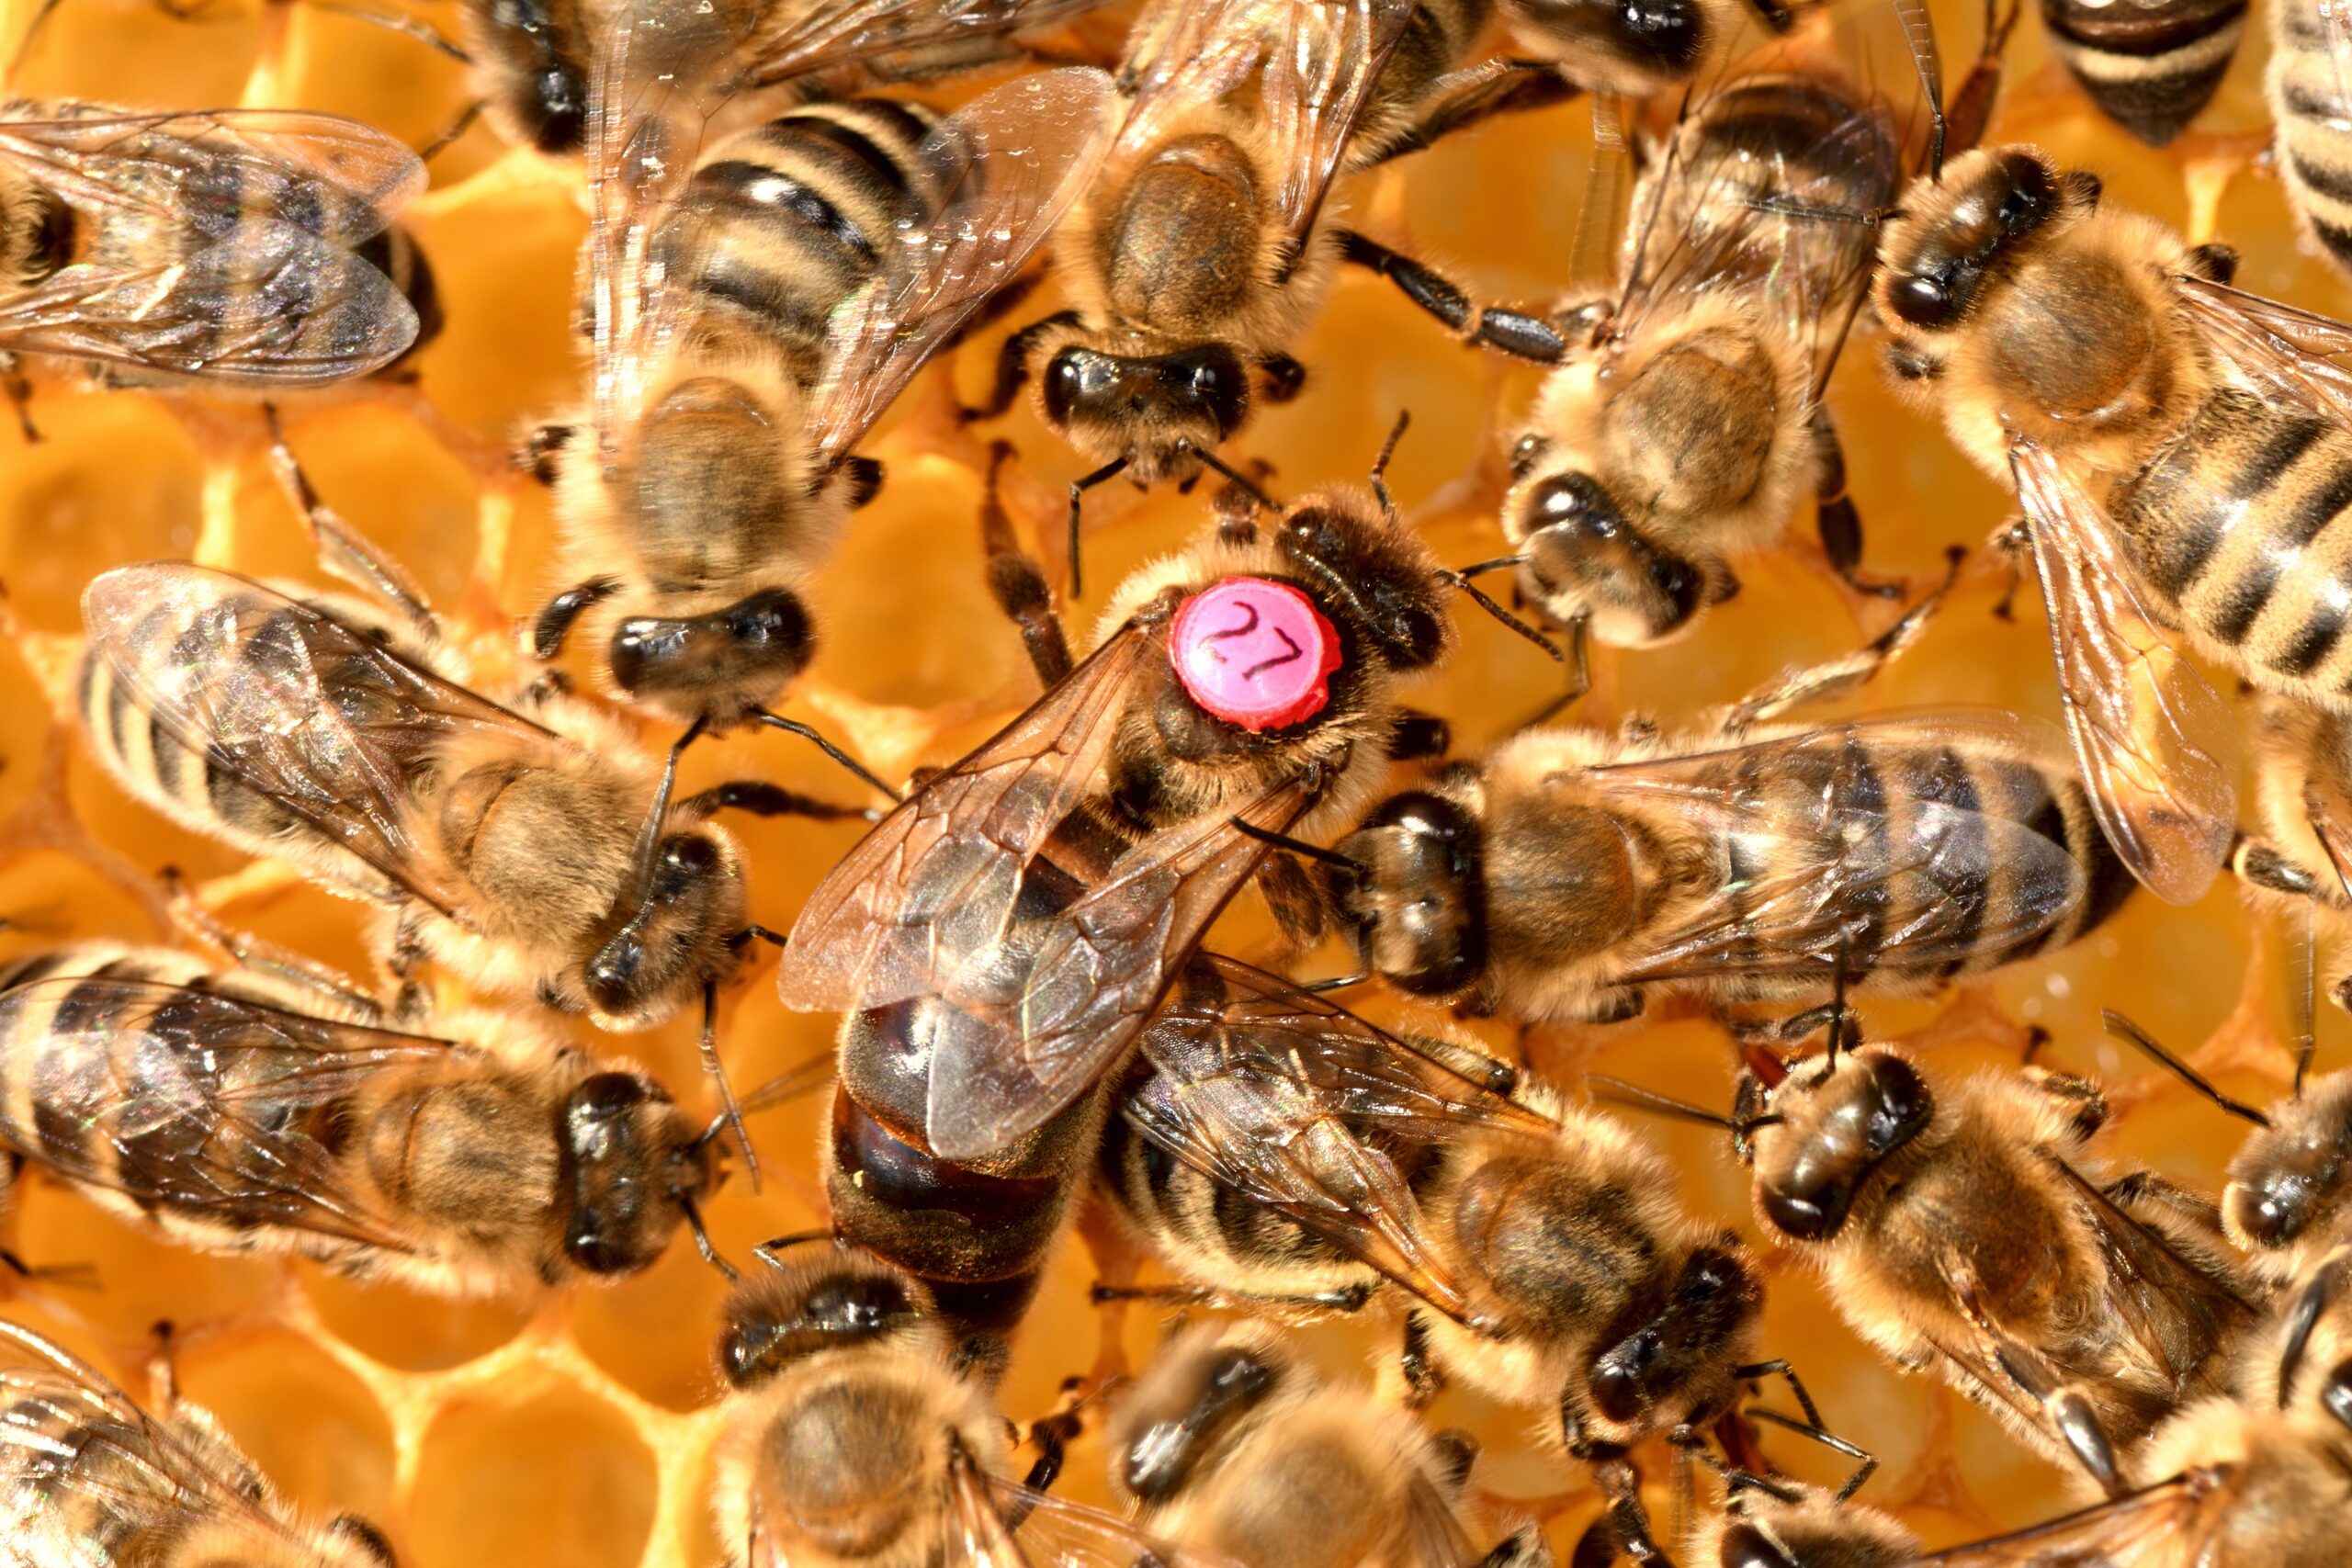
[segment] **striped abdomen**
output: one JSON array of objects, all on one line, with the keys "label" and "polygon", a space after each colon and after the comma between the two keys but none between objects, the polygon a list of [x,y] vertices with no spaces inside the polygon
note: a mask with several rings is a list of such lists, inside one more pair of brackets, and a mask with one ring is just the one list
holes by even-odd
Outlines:
[{"label": "striped abdomen", "polygon": [[784,356],[795,379],[808,386],[820,373],[828,319],[840,304],[878,272],[900,221],[924,222],[936,211],[961,169],[958,160],[929,164],[916,154],[936,118],[916,107],[878,98],[800,107],[719,144],[696,168],[685,199],[688,226],[664,238],[684,237],[692,257],[673,263],[695,293],[695,316],[688,330],[727,341],[747,336]]},{"label": "striped abdomen", "polygon": [[2269,405],[2247,392],[2227,388],[2211,395],[2147,463],[2115,487],[2108,510],[2131,538],[2145,583],[2192,632],[2256,682],[2310,700],[2333,703],[2352,688],[2352,638],[2345,635],[2352,601],[2352,433],[2327,420]]},{"label": "striped abdomen", "polygon": [[2278,168],[2297,215],[2339,265],[2352,270],[2352,59],[2339,58],[2325,12],[2335,0],[2278,0],[2270,9],[2273,50],[2265,79],[2274,118]]},{"label": "striped abdomen", "polygon": [[[221,1540],[217,1527],[239,1523],[232,1517],[209,1518],[199,1501],[179,1492],[175,1479],[187,1465],[159,1454],[146,1427],[105,1414],[83,1400],[32,1397],[0,1404],[0,1424],[11,1436],[0,1448],[0,1538],[12,1547],[11,1562],[40,1563],[171,1564],[187,1546],[186,1536],[208,1525],[215,1527],[204,1562],[277,1562],[281,1546],[249,1540]],[[222,1559],[220,1551],[242,1549],[254,1555]]]},{"label": "striped abdomen", "polygon": [[[1834,877],[1848,892],[1835,918],[1849,934],[1845,961],[1855,981],[1897,988],[1935,983],[2013,963],[2070,943],[2116,910],[2134,883],[2100,834],[2079,783],[2057,766],[1985,748],[1872,739],[1864,726],[1838,750],[1755,748],[1747,754],[1757,775],[1748,788],[1772,824],[1773,858],[1755,860],[1736,842],[1729,869],[1735,880],[1757,881],[1780,892]],[[2081,874],[2082,897],[2053,920],[2036,915],[2052,908],[2066,889],[2048,867],[2021,863],[1977,818],[2020,825],[2065,853]],[[1922,814],[1929,802],[1956,813]],[[1913,953],[1889,950],[1907,939]]]},{"label": "striped abdomen", "polygon": [[2041,0],[2041,11],[2052,49],[2101,111],[2152,147],[2166,145],[2210,100],[2228,68],[2245,23],[2245,0]]}]

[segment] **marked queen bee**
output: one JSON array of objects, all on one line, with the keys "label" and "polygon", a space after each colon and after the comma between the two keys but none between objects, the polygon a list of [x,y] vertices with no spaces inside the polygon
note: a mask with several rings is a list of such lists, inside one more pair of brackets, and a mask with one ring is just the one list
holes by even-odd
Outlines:
[{"label": "marked queen bee", "polygon": [[390,220],[425,187],[424,169],[406,146],[362,124],[328,115],[274,108],[142,114],[89,103],[15,101],[0,106],[0,353],[54,356],[85,365],[117,383],[194,385],[262,392],[291,390],[368,374],[399,359],[436,322],[429,270]]},{"label": "marked queen bee", "polygon": [[[586,579],[561,592],[537,617],[533,649],[551,660],[578,625],[593,643],[598,684],[684,722],[776,722],[764,711],[813,657],[816,636],[798,588],[882,479],[878,463],[852,450],[917,370],[1020,270],[1095,167],[1112,96],[1107,76],[1080,68],[1030,74],[994,89],[949,117],[880,97],[808,104],[705,144],[702,137],[775,40],[769,17],[745,0],[688,11],[649,0],[616,17],[599,59],[588,149],[593,197],[584,272],[595,357],[591,402],[533,437],[538,473],[552,485],[571,558],[589,563]],[[811,48],[847,43],[827,30],[844,18],[821,7],[791,17]]]},{"label": "marked queen bee", "polygon": [[322,1524],[299,1518],[204,1410],[186,1403],[162,1417],[149,1413],[96,1371],[27,1326],[0,1319],[0,1537],[14,1562],[36,1568],[204,1568],[229,1562],[252,1568],[391,1568],[395,1557],[382,1534],[367,1521],[346,1515]]},{"label": "marked queen bee", "polygon": [[699,1132],[660,1085],[622,1062],[598,1064],[510,1016],[473,1009],[433,1019],[447,1038],[394,1031],[346,998],[251,969],[222,976],[178,952],[96,945],[36,953],[0,965],[0,1148],[128,1221],[200,1251],[299,1253],[357,1278],[391,1278],[436,1295],[472,1296],[635,1272],[656,1260],[683,1224],[701,1235],[697,1204],[717,1184],[717,1122]]}]

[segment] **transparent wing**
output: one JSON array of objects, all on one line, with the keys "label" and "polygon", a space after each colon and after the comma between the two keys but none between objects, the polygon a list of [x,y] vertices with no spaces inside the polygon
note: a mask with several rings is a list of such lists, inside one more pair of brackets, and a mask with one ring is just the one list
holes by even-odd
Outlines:
[{"label": "transparent wing", "polygon": [[820,3],[782,7],[749,47],[749,80],[767,86],[804,74],[870,60],[877,56],[953,43],[961,39],[994,37],[1066,21],[1102,5],[1103,0],[824,0]]},{"label": "transparent wing", "polygon": [[942,1568],[1239,1568],[1221,1555],[1172,1545],[1149,1535],[1116,1515],[1041,1493],[1006,1479],[986,1475],[960,1454],[951,1467],[949,1552]]},{"label": "transparent wing", "polygon": [[1272,166],[1280,172],[1274,210],[1295,257],[1306,244],[1371,90],[1405,34],[1416,0],[1290,0],[1272,7],[1271,51],[1264,67],[1261,104]]},{"label": "transparent wing", "polygon": [[1425,1477],[1417,1475],[1408,1482],[1405,1506],[1404,1536],[1411,1544],[1412,1556],[1406,1560],[1410,1568],[1477,1568],[1482,1560],[1447,1501]]},{"label": "transparent wing", "polygon": [[[250,1538],[284,1542],[291,1558],[299,1548],[289,1529],[252,1498],[247,1477],[225,1475],[96,1370],[23,1325],[0,1318],[0,1500],[12,1491],[36,1507],[64,1513],[78,1500],[95,1505],[102,1517],[124,1523],[130,1540],[169,1540],[199,1524],[237,1526]],[[97,1568],[102,1558],[63,1558]],[[25,1522],[39,1529],[39,1514]]]},{"label": "transparent wing", "polygon": [[286,1226],[406,1251],[399,1227],[344,1179],[325,1140],[337,1134],[331,1110],[381,1071],[445,1062],[449,1043],[307,1017],[214,991],[104,976],[62,976],[0,992],[0,1007],[52,1018],[48,1028],[10,1033],[6,1077],[29,1085],[41,1117],[62,1116],[88,1132],[79,1142],[49,1139],[0,1106],[0,1138],[72,1178],[225,1224]]},{"label": "transparent wing", "polygon": [[2200,897],[2225,859],[2236,828],[2235,728],[2229,708],[2164,631],[2164,619],[2144,599],[2137,570],[2101,508],[2045,449],[2019,440],[2011,446],[2012,469],[2029,527],[2049,619],[2061,694],[2081,774],[2102,828],[2121,859],[2161,899],[2182,905]]},{"label": "transparent wing", "polygon": [[214,239],[224,238],[242,223],[261,220],[288,225],[332,244],[349,248],[379,232],[425,188],[427,175],[418,156],[401,141],[359,122],[335,116],[288,109],[222,109],[130,117],[0,119],[0,159],[51,189],[85,216],[124,213],[189,228]]},{"label": "transparent wing", "polygon": [[822,462],[836,460],[850,449],[933,353],[948,341],[981,303],[1015,276],[1091,178],[1106,145],[1113,95],[1109,76],[1091,69],[1068,69],[1027,75],[984,95],[941,125],[917,152],[918,164],[956,173],[933,222],[903,225],[892,238],[882,274],[836,310],[829,323],[824,371],[811,402],[810,425]]},{"label": "transparent wing", "polygon": [[1202,953],[1144,1035],[1141,1049],[1155,1071],[1122,1104],[1128,1122],[1168,1152],[1241,1194],[1322,1236],[1459,1321],[1470,1308],[1390,1150],[1460,1136],[1464,1130],[1509,1126],[1539,1136],[1556,1131],[1551,1122],[1469,1079],[1353,1014],[1233,960]]},{"label": "transparent wing", "polygon": [[2105,1261],[2109,1288],[2105,1299],[2109,1310],[2140,1345],[2150,1364],[2163,1370],[2183,1400],[2221,1391],[2213,1381],[2221,1372],[2219,1350],[2235,1343],[2256,1316],[2256,1307],[2234,1291],[2181,1256],[2162,1235],[2139,1222],[2069,1166],[2057,1168],[2075,1194]]},{"label": "transparent wing", "polygon": [[588,303],[594,355],[594,398],[601,448],[611,462],[647,401],[650,380],[677,328],[689,278],[700,252],[694,213],[684,200],[709,119],[740,86],[743,51],[760,26],[757,0],[713,0],[691,8],[662,0],[625,0],[609,22],[592,80],[585,152],[591,196],[587,268]]},{"label": "transparent wing", "polygon": [[[1108,831],[1085,815],[1139,671],[1166,657],[1164,626],[1130,624],[1005,729],[899,805],[817,887],[796,923],[778,982],[785,1005],[802,1010],[861,1010],[920,997],[934,998],[926,1133],[942,1158],[972,1158],[1039,1124],[1069,1103],[1121,1055],[1206,926],[1265,852],[1224,816],[1166,831],[1102,864],[1090,862],[1086,844]],[[1306,779],[1271,790],[1233,815],[1279,831],[1311,803],[1317,783]]]},{"label": "transparent wing", "polygon": [[[1587,769],[1582,775],[1610,795],[1657,800],[1713,833],[1730,860],[1730,874],[1702,907],[1649,942],[1631,962],[1628,979],[1674,981],[1724,972],[1830,977],[1841,952],[1866,954],[1877,964],[1931,965],[2026,941],[2060,921],[2085,896],[2083,870],[2064,848],[2020,822],[1973,809],[1957,777],[1922,768],[1923,785],[1894,796],[1875,764],[1893,750],[1932,755],[1976,742],[2015,756],[2042,750],[2035,729],[2004,714],[1921,713],[1827,728],[1716,751]],[[1994,902],[1987,868],[1999,868],[2002,897]]]},{"label": "transparent wing", "polygon": [[2194,1471],[2030,1529],[1924,1556],[1916,1568],[2177,1568],[2200,1562],[2240,1487],[2239,1472],[2229,1466]]},{"label": "transparent wing", "polygon": [[458,874],[425,848],[412,825],[413,782],[453,737],[471,732],[500,732],[537,749],[556,743],[551,732],[409,661],[365,633],[237,575],[188,565],[158,563],[109,570],[85,590],[82,609],[92,649],[171,739],[445,914],[457,908]]},{"label": "transparent wing", "polygon": [[1240,89],[1263,64],[1273,41],[1272,7],[1294,0],[1202,0],[1148,8],[1137,21],[1118,82],[1130,105],[1115,142],[1118,155],[1132,156],[1149,147],[1177,115]]},{"label": "transparent wing", "polygon": [[395,360],[414,343],[420,325],[413,306],[375,265],[309,231],[277,221],[253,218],[196,254],[134,267],[74,264],[34,288],[0,302],[0,348],[133,367],[160,376],[198,378],[230,384],[293,389],[368,374]]},{"label": "transparent wing", "polygon": [[2270,401],[2340,421],[2352,421],[2352,372],[2343,361],[2352,354],[2352,325],[2200,278],[2181,276],[2175,280],[2184,310],[2205,341],[2241,381]]}]

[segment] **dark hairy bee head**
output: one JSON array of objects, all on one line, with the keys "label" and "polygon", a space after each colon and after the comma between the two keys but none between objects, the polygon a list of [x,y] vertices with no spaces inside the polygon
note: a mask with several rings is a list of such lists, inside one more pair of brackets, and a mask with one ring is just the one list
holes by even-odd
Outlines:
[{"label": "dark hairy bee head", "polygon": [[2222,1222],[2233,1241],[2255,1253],[2275,1252],[2325,1236],[2340,1227],[2347,1199],[2352,1199],[2352,1073],[2335,1073],[2312,1081],[2299,1096],[2270,1108],[2267,1123],[2247,1136],[2229,1166],[2222,1212]]},{"label": "dark hairy bee head", "polygon": [[1474,984],[1486,969],[1485,893],[1480,826],[1475,816],[1453,800],[1424,791],[1408,791],[1388,798],[1335,849],[1349,863],[1327,863],[1323,871],[1329,900],[1352,928],[1357,947],[1375,972],[1412,994],[1441,997]]},{"label": "dark hairy bee head", "polygon": [[1517,482],[1507,503],[1518,515],[1508,530],[1520,540],[1526,576],[1544,603],[1560,618],[1590,617],[1597,636],[1613,646],[1645,646],[1666,640],[1687,629],[1701,611],[1733,596],[1738,585],[1725,565],[1713,556],[1679,554],[1634,525],[1620,500],[1593,474],[1574,468],[1546,471],[1549,445],[1542,435],[1529,434],[1517,445],[1510,459]]},{"label": "dark hairy bee head", "polygon": [[718,1354],[722,1373],[736,1389],[758,1386],[790,1366],[828,1351],[879,1343],[917,1330],[930,1314],[929,1295],[917,1281],[860,1251],[838,1250],[814,1263],[769,1273],[743,1288],[728,1309]]},{"label": "dark hairy bee head", "polygon": [[564,1251],[572,1261],[594,1274],[627,1274],[646,1268],[664,1251],[685,1213],[717,1184],[717,1145],[697,1136],[696,1131],[662,1087],[638,1073],[605,1072],[590,1076],[572,1089],[559,1109],[560,1191],[568,1207],[564,1234]]},{"label": "dark hairy bee head", "polygon": [[1645,96],[1689,77],[1720,27],[1706,0],[1499,0],[1498,6],[1515,43],[1531,56],[1556,62],[1570,79],[1590,90]]},{"label": "dark hairy bee head", "polygon": [[1988,279],[2014,263],[2017,256],[2069,221],[2095,210],[2101,188],[2096,176],[2081,171],[2062,172],[2034,149],[2012,147],[1972,152],[1946,167],[1941,181],[1914,185],[1903,213],[1887,225],[1877,287],[1882,310],[1909,326],[1932,333],[1951,330],[1970,316]]},{"label": "dark hairy bee head", "polygon": [[[1795,1071],[1769,1093],[1770,1113],[1778,1122],[1756,1133],[1746,1147],[1760,1212],[1777,1230],[1794,1240],[1819,1241],[1838,1235],[1859,1190],[1883,1160],[1909,1144],[1931,1122],[1934,1099],[1918,1071],[1903,1055],[1875,1047],[1828,1057],[1821,1067]],[[1750,1111],[1761,1097],[1757,1078],[1744,1075],[1736,1122],[1753,1126]]]},{"label": "dark hairy bee head", "polygon": [[741,866],[734,850],[715,833],[699,829],[673,833],[658,845],[650,883],[641,890],[627,889],[608,917],[610,927],[586,963],[583,976],[587,998],[599,1014],[617,1020],[639,1016],[693,986],[725,976],[708,973],[715,954],[729,951],[726,941],[744,928],[746,897]]},{"label": "dark hairy bee head", "polygon": [[1106,462],[1125,458],[1127,475],[1141,484],[1188,477],[1200,468],[1199,454],[1215,448],[1243,425],[1250,412],[1253,388],[1238,354],[1228,344],[1209,341],[1162,353],[1123,354],[1076,336],[1053,353],[1046,365],[1039,389],[1040,407],[1049,427],[1091,459]]}]

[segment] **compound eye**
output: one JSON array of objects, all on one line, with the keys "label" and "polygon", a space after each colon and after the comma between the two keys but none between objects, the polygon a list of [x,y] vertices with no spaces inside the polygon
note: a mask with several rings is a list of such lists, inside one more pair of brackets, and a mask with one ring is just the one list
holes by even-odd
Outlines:
[{"label": "compound eye", "polygon": [[1926,1085],[1913,1067],[1897,1056],[1880,1056],[1872,1063],[1876,1103],[1866,1124],[1865,1142],[1871,1154],[1883,1155],[1908,1141],[1931,1115],[1931,1100]]},{"label": "compound eye", "polygon": [[715,870],[719,863],[716,846],[699,834],[673,840],[663,853],[664,869],[689,874],[704,874]]},{"label": "compound eye", "polygon": [[1527,478],[1550,445],[1540,434],[1531,434],[1521,437],[1513,446],[1509,460],[1510,467],[1514,479],[1522,479]]},{"label": "compound eye", "polygon": [[1892,305],[1897,316],[1913,326],[1933,329],[1949,325],[1954,314],[1951,295],[1942,283],[1932,277],[1913,274],[1901,276],[1889,290]]},{"label": "compound eye", "polygon": [[1626,38],[1637,47],[1680,70],[1695,62],[1707,37],[1702,11],[1690,0],[1623,0],[1619,8],[1620,21]]},{"label": "compound eye", "polygon": [[642,940],[632,931],[626,931],[604,947],[587,965],[585,976],[587,992],[597,1007],[606,1012],[619,1012],[635,1001],[635,983],[646,955]]},{"label": "compound eye", "polygon": [[1618,532],[1617,519],[1599,486],[1588,475],[1570,473],[1551,478],[1540,483],[1531,496],[1530,508],[1536,527],[1607,538]]},{"label": "compound eye", "polygon": [[1721,1541],[1720,1568],[1802,1568],[1799,1564],[1752,1525],[1742,1522],[1725,1530]]},{"label": "compound eye", "polygon": [[1058,424],[1066,424],[1076,403],[1085,392],[1086,377],[1074,351],[1066,350],[1055,355],[1048,366],[1044,378],[1043,394],[1044,408],[1048,419]]}]

